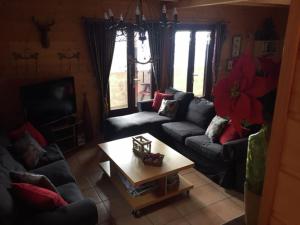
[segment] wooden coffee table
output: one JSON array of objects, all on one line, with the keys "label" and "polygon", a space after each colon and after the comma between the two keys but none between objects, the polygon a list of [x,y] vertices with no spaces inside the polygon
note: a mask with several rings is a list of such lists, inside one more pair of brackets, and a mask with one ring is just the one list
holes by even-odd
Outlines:
[{"label": "wooden coffee table", "polygon": [[[134,154],[132,148],[132,137],[125,138],[100,144],[98,145],[103,152],[108,156],[109,160],[99,164],[100,166],[110,178],[113,183],[132,208],[133,215],[138,216],[140,215],[140,210],[146,207],[183,193],[189,194],[189,190],[193,188],[193,185],[186,181],[183,177],[179,175],[180,183],[177,189],[168,190],[167,183],[167,176],[173,174],[177,174],[179,171],[193,167],[194,163],[182,155],[148,133],[140,134],[152,141],[151,148],[151,152],[165,154],[162,167],[155,167],[144,164],[141,159]],[[127,190],[121,181],[119,174],[122,174],[135,188],[147,182],[156,181],[159,187],[155,190],[136,197],[133,197]]]}]

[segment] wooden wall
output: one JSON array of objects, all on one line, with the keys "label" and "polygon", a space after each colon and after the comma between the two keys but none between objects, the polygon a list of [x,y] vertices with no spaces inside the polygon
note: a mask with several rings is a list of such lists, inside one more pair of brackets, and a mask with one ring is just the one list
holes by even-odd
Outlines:
[{"label": "wooden wall", "polygon": [[300,198],[300,146],[299,142],[300,116],[300,23],[300,14],[299,16],[300,1],[293,0],[291,5],[284,51],[278,90],[278,93],[273,124],[270,144],[269,146],[267,160],[268,158],[261,209],[259,225],[292,225],[300,224],[299,220]]},{"label": "wooden wall", "polygon": [[[1,107],[0,114],[0,127],[11,128],[22,122],[22,111],[19,99],[19,86],[26,84],[70,75],[74,76],[77,96],[77,104],[80,115],[82,104],[82,94],[86,92],[91,110],[92,118],[95,130],[98,130],[100,113],[99,109],[96,80],[93,75],[88,53],[83,27],[81,21],[81,16],[92,17],[103,17],[103,11],[110,7],[114,10],[116,16],[127,8],[130,1],[110,0],[51,0],[46,1],[32,0],[21,1],[15,0],[0,0],[0,25],[1,29],[0,42],[0,103]],[[210,23],[222,20],[228,22],[229,33],[223,49],[220,70],[224,73],[226,61],[230,56],[231,42],[232,35],[240,34],[245,39],[249,33],[254,33],[266,17],[273,17],[280,37],[283,39],[287,13],[287,8],[248,7],[234,6],[216,6],[211,7],[188,9],[179,9],[179,17],[182,22],[205,23]],[[32,16],[45,21],[54,18],[56,22],[49,33],[50,39],[50,48],[46,49],[42,48],[39,41],[39,35],[31,20]],[[145,1],[145,13],[147,18],[158,19],[160,4],[155,1]],[[33,60],[13,60],[13,52],[21,53],[28,52],[37,52],[39,56],[37,62]],[[59,60],[57,52],[71,53],[80,52],[80,60]],[[135,10],[131,10],[129,17],[133,17]]]}]

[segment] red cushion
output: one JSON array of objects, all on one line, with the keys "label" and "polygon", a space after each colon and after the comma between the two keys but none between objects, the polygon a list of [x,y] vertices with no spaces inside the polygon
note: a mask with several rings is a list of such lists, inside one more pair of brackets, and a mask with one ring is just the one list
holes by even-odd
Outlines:
[{"label": "red cushion", "polygon": [[154,97],[152,107],[155,111],[158,111],[161,105],[162,100],[164,99],[168,100],[172,100],[173,99],[173,95],[172,94],[168,94],[162,93],[158,91],[156,91],[154,95]]},{"label": "red cushion", "polygon": [[27,122],[20,127],[14,130],[9,133],[9,137],[13,140],[16,140],[20,138],[24,135],[25,131],[26,131],[43,147],[44,147],[49,144],[47,142],[47,141],[41,133],[35,128],[33,126],[30,122]]},{"label": "red cushion", "polygon": [[54,192],[47,189],[36,186],[31,184],[25,183],[12,183],[12,188],[13,194],[22,201],[29,204],[42,210],[52,210],[57,208],[60,207],[68,205],[68,203],[58,194]]},{"label": "red cushion", "polygon": [[238,139],[244,137],[246,137],[248,133],[248,130],[244,128],[242,130],[242,135],[241,135],[237,132],[232,124],[233,123],[228,123],[219,139],[219,142],[222,144],[224,144],[230,141]]}]

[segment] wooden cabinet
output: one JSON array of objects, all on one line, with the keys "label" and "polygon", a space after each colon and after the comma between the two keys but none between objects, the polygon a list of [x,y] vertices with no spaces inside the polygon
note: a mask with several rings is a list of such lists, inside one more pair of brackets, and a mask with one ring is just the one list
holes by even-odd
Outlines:
[{"label": "wooden cabinet", "polygon": [[62,118],[43,125],[44,129],[48,130],[49,134],[50,133],[53,140],[61,149],[64,153],[69,152],[85,144],[85,135],[82,126],[82,120],[77,119],[76,116],[72,115],[72,116]]}]

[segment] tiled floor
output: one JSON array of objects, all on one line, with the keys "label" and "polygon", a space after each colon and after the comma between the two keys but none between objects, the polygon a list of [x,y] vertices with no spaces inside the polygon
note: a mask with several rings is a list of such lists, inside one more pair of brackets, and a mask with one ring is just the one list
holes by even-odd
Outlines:
[{"label": "tiled floor", "polygon": [[67,157],[70,166],[73,173],[76,177],[80,187],[84,196],[93,200],[97,205],[99,216],[99,225],[218,225],[237,217],[244,213],[243,195],[235,192],[225,190],[211,181],[195,169],[188,169],[180,173],[195,186],[191,191],[189,197],[182,196],[169,200],[165,203],[146,209],[142,217],[137,219],[132,216],[130,207],[121,196],[98,166],[99,161],[105,160],[104,154],[94,145],[91,147],[87,147],[75,153],[71,156]]}]

